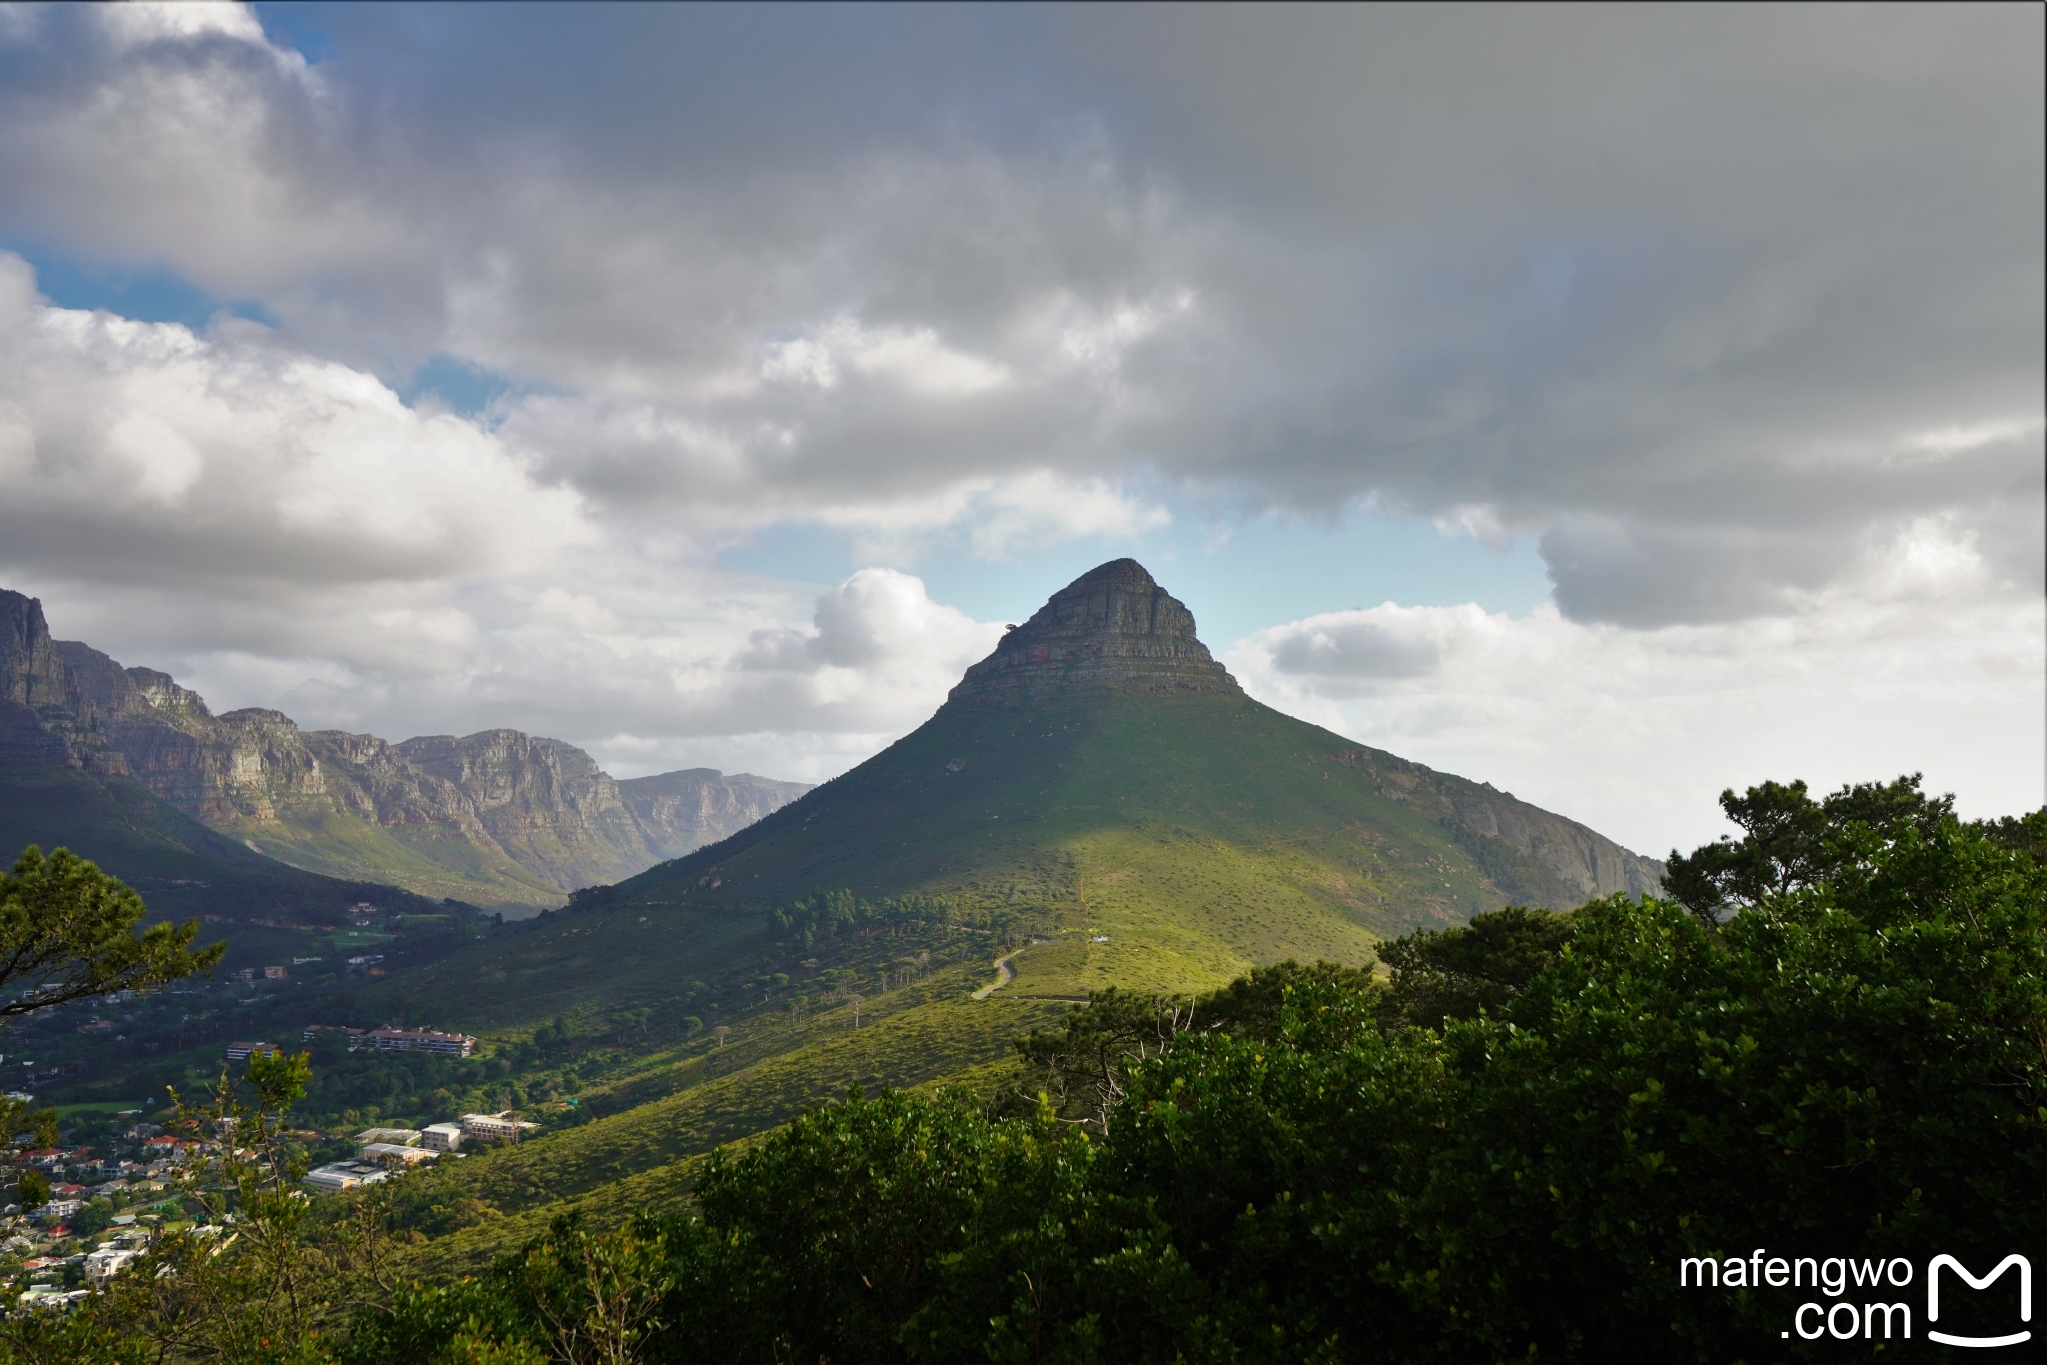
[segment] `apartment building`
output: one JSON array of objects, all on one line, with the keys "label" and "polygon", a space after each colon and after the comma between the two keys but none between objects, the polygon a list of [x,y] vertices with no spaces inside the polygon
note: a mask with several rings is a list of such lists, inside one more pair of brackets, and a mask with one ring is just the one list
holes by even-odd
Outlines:
[{"label": "apartment building", "polygon": [[479,1040],[469,1035],[447,1033],[432,1029],[405,1030],[387,1026],[369,1031],[367,1038],[369,1045],[379,1050],[398,1051],[419,1051],[466,1057],[475,1052]]},{"label": "apartment building", "polygon": [[540,1126],[534,1123],[518,1121],[509,1117],[510,1110],[493,1114],[466,1114],[461,1117],[461,1126],[465,1134],[479,1141],[518,1141],[524,1132]]}]

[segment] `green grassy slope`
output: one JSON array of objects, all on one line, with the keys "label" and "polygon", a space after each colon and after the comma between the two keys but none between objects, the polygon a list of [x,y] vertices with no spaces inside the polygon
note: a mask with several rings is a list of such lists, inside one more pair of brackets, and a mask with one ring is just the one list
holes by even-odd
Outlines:
[{"label": "green grassy slope", "polygon": [[388,882],[437,898],[450,897],[493,909],[525,911],[562,905],[565,893],[507,857],[486,850],[446,825],[410,824],[388,828],[360,816],[331,812],[311,814],[282,813],[275,821],[240,820],[232,830],[275,861],[327,876]]},{"label": "green grassy slope", "polygon": [[0,848],[8,862],[30,843],[49,851],[63,845],[138,889],[154,914],[177,919],[199,914],[332,921],[345,906],[364,899],[397,910],[433,910],[439,905],[392,886],[364,880],[331,878],[289,867],[264,857],[190,819],[126,778],[99,779],[73,768],[54,766],[0,766]]},{"label": "green grassy slope", "polygon": [[[850,1005],[842,1004],[795,1027],[766,1012],[747,1019],[729,1043],[661,1067],[675,1092],[585,1124],[513,1146],[482,1150],[431,1174],[406,1193],[407,1221],[441,1234],[421,1263],[439,1272],[472,1268],[496,1249],[542,1231],[554,1213],[578,1204],[599,1224],[620,1221],[638,1208],[678,1208],[687,1194],[696,1159],[720,1144],[746,1139],[844,1093],[848,1086],[906,1088],[1005,1068],[1014,1036],[1052,1024],[1062,1005],[1004,998],[980,1002],[964,998],[975,974],[958,965],[863,1006],[861,1027],[854,1029]],[[642,1073],[624,1084],[627,1090],[649,1079]],[[604,1098],[601,1090],[584,1095],[586,1105]]]},{"label": "green grassy slope", "polygon": [[[1077,995],[1115,984],[1177,991],[1213,988],[1252,966],[1291,957],[1365,963],[1376,939],[1419,925],[1449,924],[1528,895],[1543,873],[1501,846],[1484,862],[1404,785],[1418,769],[1240,697],[1164,698],[1093,692],[1017,710],[952,706],[879,756],[731,839],[579,901],[576,909],[464,949],[407,986],[448,1026],[517,1033],[564,1013],[668,1004],[700,1014],[734,972],[788,970],[786,947],[772,942],[764,911],[816,890],[843,886],[870,897],[922,891],[949,897],[972,924],[1011,924],[1042,940],[1018,954],[1019,994]],[[1483,791],[1460,778],[1427,773],[1438,789]],[[1548,904],[1576,905],[1583,897],[1560,892]]]},{"label": "green grassy slope", "polygon": [[[613,894],[625,906],[753,907],[780,903],[821,887],[844,886],[870,896],[918,891],[950,896],[981,909],[1033,908],[1060,941],[1028,950],[1017,964],[1040,988],[1074,991],[1117,983],[1186,990],[1219,984],[1252,965],[1291,956],[1364,961],[1375,938],[1420,925],[1453,923],[1525,895],[1542,869],[1516,866],[1504,845],[1487,866],[1385,774],[1413,767],[1243,698],[1209,696],[1175,698],[1086,691],[1012,710],[953,704],[881,755],[731,839],[621,884]],[[1435,784],[1480,789],[1448,775],[1430,774]]]}]

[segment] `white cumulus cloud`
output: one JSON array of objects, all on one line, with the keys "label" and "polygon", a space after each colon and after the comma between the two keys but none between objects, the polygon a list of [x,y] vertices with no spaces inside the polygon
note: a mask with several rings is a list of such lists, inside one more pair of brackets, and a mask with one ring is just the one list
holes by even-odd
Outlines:
[{"label": "white cumulus cloud", "polygon": [[1978,592],[1979,561],[1924,526],[1899,540],[1876,570],[1800,613],[1739,622],[1641,630],[1571,621],[1549,605],[1519,617],[1476,607],[1379,607],[1317,616],[1260,631],[1230,650],[1226,661],[1255,697],[1360,740],[1510,791],[1653,855],[1703,842],[1720,831],[1702,795],[1764,781],[1804,779],[1821,788],[1924,770],[1930,788],[1958,792],[1965,814],[1992,815],[2039,806],[2039,757],[2047,748],[2047,605]]}]

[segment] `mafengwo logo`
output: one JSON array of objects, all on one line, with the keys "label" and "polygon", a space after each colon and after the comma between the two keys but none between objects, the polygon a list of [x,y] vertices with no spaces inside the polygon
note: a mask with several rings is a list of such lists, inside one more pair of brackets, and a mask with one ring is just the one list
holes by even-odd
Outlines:
[{"label": "mafengwo logo", "polygon": [[[1764,1248],[1745,1258],[1685,1258],[1679,1262],[1680,1288],[1751,1289],[1812,1288],[1834,1302],[1807,1301],[1795,1309],[1791,1326],[1780,1333],[1783,1338],[1854,1340],[1910,1340],[1914,1335],[1912,1303],[1878,1301],[1912,1285],[1916,1267],[1902,1256],[1891,1260],[1768,1256]],[[1993,1348],[2017,1345],[2031,1341],[2032,1293],[2031,1264],[2025,1256],[2013,1252],[1980,1277],[1951,1254],[1935,1255],[1926,1267],[1925,1336],[1929,1341],[1956,1347]],[[1944,1270],[1950,1310],[1955,1308],[1957,1290],[1988,1291],[2013,1269],[2017,1274],[2016,1330],[1987,1334],[1979,1330],[1967,1334],[1940,1330]]]},{"label": "mafengwo logo", "polygon": [[[2015,1253],[2008,1256],[1983,1278],[1977,1278],[1952,1256],[1944,1254],[1934,1257],[1928,1268],[1928,1323],[1934,1323],[1939,1317],[1940,1271],[1949,1267],[1975,1290],[1985,1290],[2009,1269],[2017,1268],[2019,1278],[2019,1316],[2022,1323],[2031,1321],[2032,1289],[2030,1262],[2024,1257]],[[1947,1334],[1929,1327],[1928,1338],[1944,1344],[1969,1347],[1998,1347],[2030,1341],[2031,1331],[2024,1330],[1998,1337],[1976,1337]]]}]

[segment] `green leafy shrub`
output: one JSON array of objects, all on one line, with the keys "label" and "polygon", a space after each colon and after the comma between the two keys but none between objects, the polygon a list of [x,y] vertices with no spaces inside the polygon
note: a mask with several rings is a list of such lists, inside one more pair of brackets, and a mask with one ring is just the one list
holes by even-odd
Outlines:
[{"label": "green leafy shrub", "polygon": [[871,900],[856,897],[848,890],[820,890],[770,912],[770,923],[778,939],[797,942],[806,952],[818,944],[843,936],[851,936],[918,925],[950,924],[955,916],[951,901],[921,894]]}]

